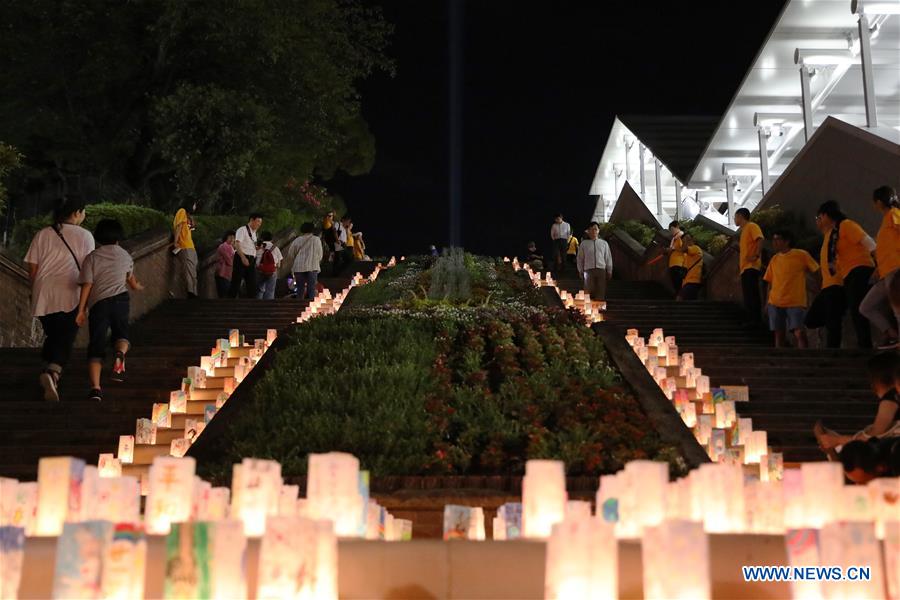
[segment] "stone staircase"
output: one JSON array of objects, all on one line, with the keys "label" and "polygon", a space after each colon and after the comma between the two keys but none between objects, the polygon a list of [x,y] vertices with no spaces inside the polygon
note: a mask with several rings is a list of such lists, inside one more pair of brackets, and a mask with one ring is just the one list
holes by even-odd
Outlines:
[{"label": "stone staircase", "polygon": [[[150,418],[153,403],[168,403],[170,391],[178,389],[189,365],[199,365],[199,356],[208,354],[218,338],[228,337],[228,329],[239,329],[248,341],[266,337],[267,329],[280,329],[294,322],[308,302],[304,300],[283,299],[274,301],[197,299],[193,300],[169,300],[132,325],[131,336],[134,350],[128,353],[126,382],[115,382],[108,380],[109,368],[105,370],[103,379],[104,399],[102,403],[85,400],[89,389],[84,349],[76,349],[60,386],[61,403],[42,401],[37,383],[40,354],[38,349],[0,348],[0,376],[4,384],[0,396],[0,475],[26,480],[35,478],[39,457],[65,455],[79,457],[94,465],[100,453],[116,453],[120,435],[133,435],[137,418]],[[171,440],[184,435],[185,418],[203,418],[204,406],[214,402],[237,359],[229,357],[229,368],[220,369],[208,380],[206,389],[195,391],[187,405],[187,414],[173,414],[171,428],[158,430],[155,446],[135,446],[134,465],[123,465],[123,474],[135,474],[155,456],[168,453]]]},{"label": "stone staircase", "polygon": [[[873,352],[847,349],[774,349],[769,331],[749,330],[741,326],[741,312],[737,305],[727,302],[675,302],[665,288],[654,282],[634,282],[613,280],[608,291],[608,304],[604,319],[617,325],[623,330],[634,327],[645,337],[658,327],[676,338],[680,352],[693,352],[697,366],[710,378],[712,387],[727,385],[748,385],[750,393],[750,403],[738,403],[739,416],[753,418],[753,428],[767,431],[769,444],[775,452],[782,452],[786,463],[823,460],[811,431],[813,423],[820,418],[831,428],[844,433],[852,433],[872,422],[877,404],[868,386],[864,364]],[[564,277],[559,286],[574,292],[578,290],[578,280]]]}]

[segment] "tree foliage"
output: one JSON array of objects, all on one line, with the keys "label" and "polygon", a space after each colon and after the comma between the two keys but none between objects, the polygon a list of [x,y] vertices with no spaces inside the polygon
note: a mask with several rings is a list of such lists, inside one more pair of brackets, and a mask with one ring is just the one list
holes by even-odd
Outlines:
[{"label": "tree foliage", "polygon": [[6,204],[7,192],[4,182],[6,176],[20,165],[21,160],[21,156],[13,146],[0,142],[0,211],[4,210]]},{"label": "tree foliage", "polygon": [[229,194],[241,194],[241,201],[280,188],[290,175],[302,181],[316,175],[327,177],[339,170],[360,174],[372,166],[375,143],[361,115],[357,82],[377,71],[391,72],[394,66],[384,53],[392,30],[378,9],[363,7],[358,0],[132,0],[5,0],[4,29],[0,39],[0,136],[20,148],[45,177],[78,181],[85,178],[126,184],[136,194],[163,208],[189,195],[212,207],[215,203],[233,205]]}]

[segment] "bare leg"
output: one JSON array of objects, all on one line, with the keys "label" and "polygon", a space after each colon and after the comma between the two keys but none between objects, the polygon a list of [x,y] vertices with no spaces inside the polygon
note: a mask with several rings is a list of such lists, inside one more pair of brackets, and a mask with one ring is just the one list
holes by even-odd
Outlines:
[{"label": "bare leg", "polygon": [[785,330],[781,329],[774,330],[775,348],[781,348],[785,347]]},{"label": "bare leg", "polygon": [[797,347],[801,349],[808,348],[808,340],[807,335],[805,329],[800,328],[793,331],[795,337],[797,341]]},{"label": "bare leg", "polygon": [[100,389],[100,382],[102,367],[102,362],[93,360],[90,361],[88,366],[90,383],[93,389]]}]

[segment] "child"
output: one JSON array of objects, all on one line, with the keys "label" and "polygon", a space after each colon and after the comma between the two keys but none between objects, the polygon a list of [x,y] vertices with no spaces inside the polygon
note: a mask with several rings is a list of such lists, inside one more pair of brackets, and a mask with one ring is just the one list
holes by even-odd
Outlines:
[{"label": "child", "polygon": [[256,299],[274,299],[277,280],[277,274],[278,268],[283,259],[280,249],[272,242],[273,236],[270,231],[263,231],[260,236],[261,242],[257,251],[257,269],[260,274]]},{"label": "child", "polygon": [[806,274],[818,271],[819,266],[807,251],[792,248],[793,236],[790,232],[782,231],[772,236],[773,245],[777,253],[770,262],[764,278],[770,285],[767,309],[770,323],[770,329],[774,332],[776,349],[785,346],[786,329],[791,331],[795,336],[798,348],[808,348],[808,343],[806,333],[803,325],[807,306]]},{"label": "child", "polygon": [[842,446],[854,440],[867,440],[871,438],[890,438],[900,435],[900,388],[900,355],[893,352],[874,355],[867,363],[869,379],[872,390],[878,399],[875,417],[872,424],[853,435],[842,435],[824,427],[821,420],[814,425],[814,433],[820,446],[830,457],[835,450],[840,451]]},{"label": "child", "polygon": [[579,241],[577,237],[573,235],[570,235],[567,246],[567,261],[570,266],[574,267],[576,262],[576,258],[579,244]]},{"label": "child", "polygon": [[682,230],[679,221],[672,221],[669,225],[668,229],[671,235],[671,240],[669,245],[663,252],[669,256],[668,263],[669,275],[676,297],[681,298],[683,294],[682,286],[686,272],[685,264],[686,256],[685,247],[683,237],[686,233]]},{"label": "child", "polygon": [[235,230],[229,230],[224,233],[222,240],[216,251],[216,264],[215,279],[218,298],[227,298],[231,282],[235,250],[234,246],[235,236]]},{"label": "child", "polygon": [[113,380],[122,381],[125,375],[125,355],[130,347],[128,336],[130,302],[128,289],[142,290],[143,286],[138,282],[133,273],[134,263],[129,253],[119,246],[119,242],[124,236],[123,228],[119,221],[112,219],[103,219],[97,225],[94,236],[98,248],[86,257],[82,265],[79,280],[81,291],[76,321],[79,326],[83,325],[89,312],[89,340],[88,352],[90,385],[89,400],[102,401],[100,378],[107,342],[107,332],[111,329],[111,339],[115,348],[115,359],[113,369]]}]

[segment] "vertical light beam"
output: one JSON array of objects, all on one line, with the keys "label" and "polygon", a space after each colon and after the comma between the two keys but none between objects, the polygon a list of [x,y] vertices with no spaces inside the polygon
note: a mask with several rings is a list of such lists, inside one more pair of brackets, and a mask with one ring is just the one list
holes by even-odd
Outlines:
[{"label": "vertical light beam", "polygon": [[463,66],[463,38],[464,0],[448,0],[450,16],[449,21],[449,122],[449,242],[451,246],[460,246],[462,242],[461,237],[461,211],[463,187],[462,180],[463,113],[462,106]]}]

